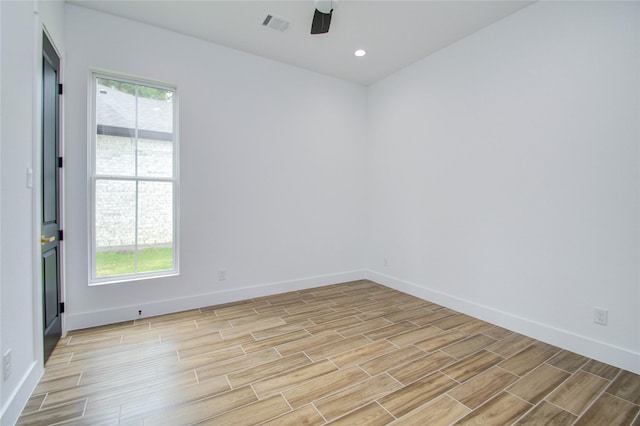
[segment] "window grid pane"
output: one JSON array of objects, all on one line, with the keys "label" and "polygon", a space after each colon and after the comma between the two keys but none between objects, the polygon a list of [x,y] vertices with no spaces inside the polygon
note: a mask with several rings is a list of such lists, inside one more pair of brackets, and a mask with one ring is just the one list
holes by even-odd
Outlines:
[{"label": "window grid pane", "polygon": [[97,180],[95,187],[95,219],[96,277],[136,273],[134,256],[136,243],[136,218],[135,214],[136,206],[136,181]]},{"label": "window grid pane", "polygon": [[175,258],[175,180],[174,91],[120,80],[115,78],[95,77],[95,123],[93,187],[94,195],[93,218],[94,278],[99,279],[117,276],[155,273],[163,276],[168,271],[176,270]]}]

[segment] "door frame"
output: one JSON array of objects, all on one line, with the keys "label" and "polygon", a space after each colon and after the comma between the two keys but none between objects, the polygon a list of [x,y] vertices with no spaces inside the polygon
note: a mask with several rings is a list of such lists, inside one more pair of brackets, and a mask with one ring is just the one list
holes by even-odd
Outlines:
[{"label": "door frame", "polygon": [[[44,346],[43,337],[44,333],[43,316],[43,294],[42,281],[43,277],[41,265],[42,247],[40,240],[42,217],[42,175],[41,171],[42,157],[42,68],[43,36],[46,35],[60,60],[58,75],[60,84],[64,83],[64,58],[53,37],[36,13],[35,37],[34,84],[33,136],[32,147],[32,173],[33,177],[32,198],[32,216],[33,220],[32,229],[33,290],[34,342],[34,357],[40,367],[44,368]],[[64,168],[58,168],[59,223],[60,229],[64,229],[65,217]],[[65,240],[59,242],[59,263],[60,301],[64,302],[66,298],[65,273]],[[58,155],[64,157],[64,96],[59,97]],[[62,312],[61,316],[62,337],[67,335],[66,315]]]}]

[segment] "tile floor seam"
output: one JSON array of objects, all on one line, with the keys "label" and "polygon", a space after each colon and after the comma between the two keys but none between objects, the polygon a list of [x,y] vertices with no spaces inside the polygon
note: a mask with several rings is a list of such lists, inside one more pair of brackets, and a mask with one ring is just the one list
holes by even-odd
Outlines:
[{"label": "tile floor seam", "polygon": [[47,392],[44,397],[41,403],[40,404],[38,411],[45,409],[46,408],[43,408],[46,401],[49,395],[49,393]]},{"label": "tile floor seam", "polygon": [[616,374],[611,380],[610,384],[613,384],[624,372],[624,370],[623,369],[619,369],[619,370]]},{"label": "tile floor seam", "polygon": [[[457,385],[453,388],[449,390],[451,391],[457,388],[466,382],[461,382],[446,373],[441,369],[434,371],[440,373],[457,383]],[[443,367],[443,369],[447,367],[452,364],[446,365],[448,366]],[[435,373],[433,372],[429,374],[428,375]],[[422,376],[425,377],[427,376]]]},{"label": "tile floor seam", "polygon": [[608,384],[605,388],[609,386],[613,381],[612,379],[608,379],[597,374],[586,370],[578,369],[574,374],[573,372],[572,376],[578,373],[579,372],[585,373],[593,377],[598,378],[604,380],[608,382]]},{"label": "tile floor seam", "polygon": [[228,374],[225,374],[224,377],[228,385],[230,390],[233,390],[234,389],[228,377]]},{"label": "tile floor seam", "polygon": [[462,361],[466,359],[483,351],[488,352],[485,348],[481,348],[473,352],[467,354],[459,358],[445,351],[446,347],[445,348],[441,348],[433,352],[434,353],[438,351],[440,351],[455,359],[457,361]]},{"label": "tile floor seam", "polygon": [[534,407],[538,404],[534,404],[515,394],[511,392],[505,388],[501,391],[498,393],[502,392],[509,393],[507,394],[511,395],[516,398],[533,407]]},{"label": "tile floor seam", "polygon": [[460,386],[461,385],[457,385],[443,394],[441,395],[445,395],[450,398],[467,408],[472,412],[473,410],[474,409],[470,407],[454,396],[449,393],[459,388]]},{"label": "tile floor seam", "polygon": [[[398,349],[402,349],[403,347],[398,345],[391,341],[387,338],[383,338],[385,339],[379,339],[381,340],[385,340],[396,347]],[[419,348],[416,349],[420,350]]]},{"label": "tile floor seam", "polygon": [[521,377],[505,369],[501,366],[499,364],[501,363],[499,363],[490,368],[497,368],[501,370],[505,373],[510,374],[518,378],[507,387],[510,387],[514,385],[520,381],[529,374],[534,371],[537,367],[533,369],[526,375]]},{"label": "tile floor seam", "polygon": [[[257,401],[261,401],[262,399],[258,394],[254,387],[254,383],[250,383],[246,384],[239,387],[245,386],[249,386],[257,399]],[[265,399],[269,397],[268,395]]]},{"label": "tile floor seam", "polygon": [[547,399],[548,397],[558,389],[558,386],[551,391],[540,401],[535,405],[537,405],[543,401],[544,401],[563,411],[565,411],[577,417],[576,421],[580,417],[581,416],[569,410],[564,408],[557,404]]},{"label": "tile floor seam", "polygon": [[[550,367],[566,373],[570,375],[570,376],[574,374],[576,372],[572,372],[568,370],[562,368],[549,363],[548,360],[544,362],[540,365],[546,365]],[[581,368],[579,367],[575,370],[577,371],[581,371]]]},{"label": "tile floor seam", "polygon": [[[540,341],[536,339],[533,340],[533,341],[524,347],[520,350],[513,354],[507,357],[507,356],[496,353],[500,356],[501,356],[506,359],[513,358],[529,348],[537,343],[540,343]],[[552,355],[555,356],[555,355],[556,354]]]},{"label": "tile floor seam", "polygon": [[[503,393],[509,394],[510,395],[515,396],[509,392],[505,390],[503,390],[485,400],[478,406],[469,413],[469,414],[480,411],[481,408],[487,405],[497,398]],[[516,396],[517,397],[516,398],[525,402],[528,406],[535,407],[535,405],[523,400],[520,398]],[[514,424],[516,420],[515,420],[508,424],[512,425]],[[520,418],[519,416],[518,419]]]},{"label": "tile floor seam", "polygon": [[[341,414],[337,417],[332,418],[328,423],[331,423],[346,417],[349,415],[370,404],[373,403],[377,402],[377,399],[373,400],[371,400],[362,404],[348,411]],[[385,395],[384,395],[380,397],[387,396]]]},{"label": "tile floor seam", "polygon": [[[284,401],[286,402],[290,409],[290,413],[296,410],[291,406],[291,405],[289,401],[288,401],[284,395],[284,391],[280,391],[282,392],[276,393],[281,396]],[[304,405],[301,407],[300,408],[304,407]],[[289,413],[284,413],[287,414]],[[290,387],[289,389],[291,389]]]},{"label": "tile floor seam", "polygon": [[379,401],[380,398],[379,398],[371,402],[374,403],[384,410],[386,412],[394,419],[393,421],[397,420],[401,417],[397,417],[382,405]]},{"label": "tile floor seam", "polygon": [[335,363],[335,362],[330,358],[325,359],[330,362],[338,371],[340,371],[343,369],[340,367],[336,364]]},{"label": "tile floor seam", "polygon": [[[312,404],[313,404],[317,411],[321,413],[322,416],[322,414],[315,404],[324,399],[330,398],[331,397],[341,392],[351,388],[371,379],[377,376],[370,376],[369,374],[369,377],[364,378],[361,380],[351,384],[343,388],[331,392],[316,399],[312,400],[307,403]],[[298,409],[300,408],[302,407],[298,407]],[[323,417],[324,419],[324,414]]]},{"label": "tile floor seam", "polygon": [[86,398],[85,401],[82,412],[82,416],[84,416],[86,411],[89,399],[90,398]]},{"label": "tile floor seam", "polygon": [[[612,382],[611,380],[608,385],[604,386],[602,390],[583,408],[581,412],[578,416],[578,418],[582,417],[584,414],[588,412],[590,408],[594,405],[605,392],[608,387]],[[604,378],[597,376],[596,377],[603,379],[605,379]]]},{"label": "tile floor seam", "polygon": [[[391,375],[390,375],[388,371],[384,371],[384,372],[377,374],[379,375],[373,376],[375,377],[382,374],[386,375],[388,377],[399,384],[401,387],[402,388],[406,386],[401,382]],[[383,397],[382,396],[378,398],[378,399]]]},{"label": "tile floor seam", "polygon": [[[542,401],[538,402],[537,404],[533,404],[526,401],[521,398],[518,398],[525,402],[529,405],[530,405],[529,409],[527,410],[511,422],[510,425],[514,425],[518,423],[520,420],[524,419],[527,415],[535,410]],[[515,397],[519,397],[518,396],[512,393],[505,390],[505,392],[506,392]]]},{"label": "tile floor seam", "polygon": [[328,421],[324,415],[322,413],[317,407],[315,404],[315,401],[311,401],[313,402],[308,403],[313,406],[313,407],[319,414],[324,421],[324,424],[327,424],[328,422]]},{"label": "tile floor seam", "polygon": [[607,392],[605,387],[605,390],[598,396],[600,397],[606,393],[608,395],[616,399],[620,400],[624,402],[635,406],[640,408],[640,404],[635,403],[617,395]]}]

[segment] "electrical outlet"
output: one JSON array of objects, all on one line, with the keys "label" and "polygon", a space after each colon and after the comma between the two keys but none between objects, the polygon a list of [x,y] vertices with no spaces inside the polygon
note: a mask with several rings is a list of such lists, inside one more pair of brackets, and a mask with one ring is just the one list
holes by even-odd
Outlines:
[{"label": "electrical outlet", "polygon": [[219,269],[218,274],[218,281],[222,281],[226,280],[227,276],[226,270],[224,269]]},{"label": "electrical outlet", "polygon": [[384,267],[388,267],[389,266],[388,259],[385,257],[383,260]]},{"label": "electrical outlet", "polygon": [[608,313],[607,309],[597,308],[598,307],[594,308],[594,323],[606,326],[608,321]]},{"label": "electrical outlet", "polygon": [[3,364],[3,381],[7,381],[11,374],[12,365],[11,354],[11,348],[4,353],[2,358]]}]

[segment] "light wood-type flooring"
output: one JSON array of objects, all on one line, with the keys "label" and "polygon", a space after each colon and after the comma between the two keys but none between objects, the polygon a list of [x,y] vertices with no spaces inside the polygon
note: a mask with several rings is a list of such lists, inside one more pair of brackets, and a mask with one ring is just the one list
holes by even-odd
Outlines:
[{"label": "light wood-type flooring", "polygon": [[193,424],[216,425],[386,425],[514,424],[521,425],[640,425],[640,376],[487,323],[420,299],[365,280],[253,299],[73,332],[60,341],[46,366],[46,372],[19,419],[18,425],[188,425]]}]

